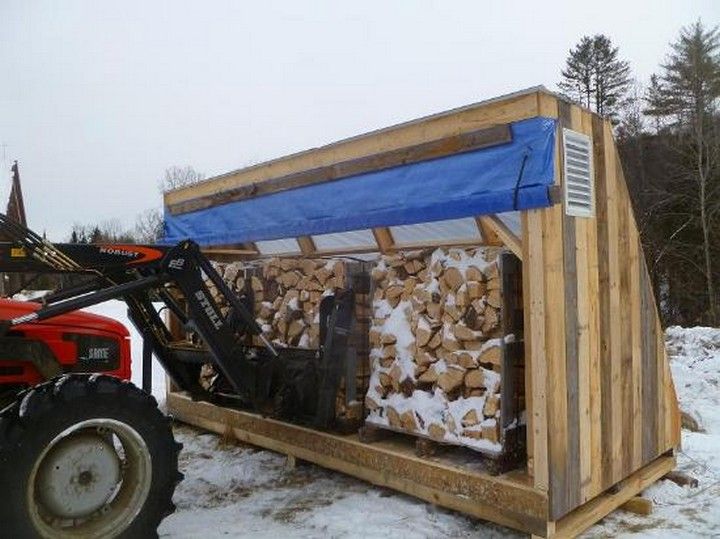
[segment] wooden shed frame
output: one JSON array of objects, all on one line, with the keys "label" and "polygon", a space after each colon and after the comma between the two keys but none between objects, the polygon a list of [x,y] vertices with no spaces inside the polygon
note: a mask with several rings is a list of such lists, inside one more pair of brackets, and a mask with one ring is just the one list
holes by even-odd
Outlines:
[{"label": "wooden shed frame", "polygon": [[[542,88],[538,87],[391,127],[219,176],[165,195],[166,211],[182,213],[261,193],[290,189],[334,178],[312,172],[420,148],[460,145],[469,136],[488,136],[509,123],[540,116],[557,119],[554,204],[547,208],[522,211],[519,235],[495,214],[475,217],[483,245],[504,245],[522,260],[523,278],[527,468],[496,476],[440,459],[417,458],[409,441],[399,437],[370,444],[360,442],[357,436],[324,433],[239,411],[193,401],[179,393],[169,392],[168,409],[180,420],[302,459],[416,496],[427,501],[543,537],[575,536],[673,469],[680,442],[680,419],[675,391],[668,364],[660,319],[610,122]],[[567,215],[562,194],[565,182],[563,128],[588,136],[593,150],[594,211],[589,218]],[[255,244],[210,246],[205,251],[216,258],[262,257]],[[374,228],[375,247],[356,250],[387,253],[398,249],[389,228]],[[309,236],[297,237],[302,257],[347,254],[353,250],[319,251]]]}]

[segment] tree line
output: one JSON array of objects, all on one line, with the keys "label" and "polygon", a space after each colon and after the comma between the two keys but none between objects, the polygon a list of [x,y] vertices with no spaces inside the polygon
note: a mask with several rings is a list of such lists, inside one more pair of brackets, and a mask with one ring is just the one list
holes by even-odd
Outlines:
[{"label": "tree line", "polygon": [[634,79],[629,62],[621,58],[619,50],[606,35],[585,36],[570,50],[558,85],[561,92],[574,101],[610,119],[614,123],[625,176],[631,196],[647,260],[664,323],[688,325],[705,324],[716,326],[720,324],[720,167],[720,34],[718,27],[708,28],[700,21],[681,29],[670,45],[666,56],[645,86]]}]

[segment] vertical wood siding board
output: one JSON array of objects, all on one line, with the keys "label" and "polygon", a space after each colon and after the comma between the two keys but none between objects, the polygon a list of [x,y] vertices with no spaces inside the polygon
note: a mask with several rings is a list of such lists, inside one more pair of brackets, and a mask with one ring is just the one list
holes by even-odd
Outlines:
[{"label": "vertical wood siding board", "polygon": [[668,382],[665,377],[667,360],[665,349],[664,336],[658,317],[655,318],[656,334],[656,348],[657,388],[657,393],[656,398],[658,409],[658,413],[656,435],[656,451],[659,453],[666,450],[665,435],[666,423],[668,419],[667,401],[665,397],[666,393],[665,388]]},{"label": "vertical wood siding board", "polygon": [[631,312],[632,299],[630,295],[630,273],[628,219],[629,201],[625,195],[625,190],[622,184],[622,173],[619,160],[616,156],[616,171],[617,193],[615,209],[617,214],[618,232],[618,257],[620,304],[620,335],[621,341],[620,354],[620,390],[622,411],[620,415],[622,419],[621,466],[621,474],[623,478],[630,474],[633,452],[633,429],[632,348],[632,335]]},{"label": "vertical wood siding board", "polygon": [[[589,244],[590,237],[587,231],[595,229],[594,217],[576,219],[576,256],[577,278],[576,284],[578,303],[577,317],[578,331],[578,388],[580,459],[580,500],[582,504],[590,499],[593,488],[593,431],[591,409],[591,394],[593,382],[591,344],[591,324],[597,292],[592,288],[591,275],[592,271],[591,264],[595,267],[594,258],[589,255],[594,251],[595,242]],[[589,136],[592,144],[592,114],[577,107],[572,108],[572,125],[574,129]],[[590,297],[591,289],[595,296]]]},{"label": "vertical wood siding board", "polygon": [[642,315],[640,277],[640,266],[639,261],[642,251],[638,233],[632,213],[632,205],[629,205],[630,235],[630,257],[629,261],[631,276],[630,297],[632,334],[632,376],[633,408],[632,412],[633,426],[633,442],[632,465],[633,470],[638,469],[642,464],[642,423],[643,405],[641,393],[642,381]]},{"label": "vertical wood siding board", "polygon": [[[545,352],[547,359],[546,387],[547,395],[547,412],[548,422],[552,421],[552,432],[548,435],[549,507],[550,519],[555,520],[572,509],[568,495],[568,446],[566,352],[565,296],[564,263],[563,208],[561,204],[542,210],[543,249],[545,277],[544,282],[544,291],[547,314],[545,318]],[[569,107],[563,102],[558,100],[558,115],[560,120],[556,134],[555,169],[556,184],[562,185],[562,133],[561,128],[564,116],[569,118]]]},{"label": "vertical wood siding board", "polygon": [[[584,457],[581,444],[581,432],[586,425],[580,425],[585,418],[580,414],[580,336],[579,311],[581,307],[578,300],[578,222],[584,220],[568,216],[563,210],[564,271],[565,290],[566,364],[567,394],[568,442],[567,498],[570,506],[575,507],[581,504],[583,481],[581,473],[581,463]],[[582,132],[582,116],[580,107],[571,104],[569,108],[565,106],[560,107],[561,125]],[[583,258],[579,264],[586,263]]]},{"label": "vertical wood siding board", "polygon": [[577,296],[577,343],[578,361],[577,375],[578,379],[579,445],[579,459],[580,501],[585,502],[589,497],[589,493],[592,487],[592,434],[590,402],[591,378],[590,330],[591,300],[588,294],[591,288],[590,277],[590,260],[588,246],[588,229],[595,226],[593,219],[575,219],[577,252],[576,257],[577,279],[575,285]]},{"label": "vertical wood siding board", "polygon": [[552,432],[548,439],[548,444],[550,495],[550,516],[554,520],[566,513],[571,507],[567,495],[568,473],[568,450],[567,397],[565,307],[564,297],[557,291],[564,291],[563,232],[562,206],[558,205],[543,210],[544,232],[543,242],[546,274],[545,283],[545,296],[548,303],[548,315],[545,320],[546,328],[547,379],[548,420],[552,420]]},{"label": "vertical wood siding board", "polygon": [[[582,502],[586,501],[600,493],[600,484],[602,469],[601,438],[599,347],[598,290],[597,237],[596,217],[582,220],[583,226],[578,228],[578,275],[578,304],[587,306],[578,310],[580,328],[579,363],[581,430],[580,434],[581,446],[581,466]],[[595,139],[593,129],[593,114],[584,110],[581,113],[580,130],[591,138],[591,144],[595,150]]]},{"label": "vertical wood siding board", "polygon": [[601,376],[600,384],[601,390],[600,394],[601,452],[602,458],[600,491],[613,484],[612,477],[612,440],[613,434],[611,409],[612,405],[611,394],[610,315],[609,266],[608,247],[608,216],[606,153],[603,119],[594,116],[593,123],[594,155],[596,199],[597,250],[598,272],[598,330],[599,364]]},{"label": "vertical wood siding board", "polygon": [[578,339],[578,307],[577,284],[576,251],[576,219],[568,216],[563,212],[565,302],[566,349],[565,356],[566,361],[567,399],[567,426],[568,434],[567,463],[567,503],[572,507],[579,505],[581,485],[580,474],[580,433]]},{"label": "vertical wood siding board", "polygon": [[599,278],[597,242],[597,224],[594,220],[588,222],[587,230],[588,284],[587,294],[589,302],[588,325],[589,389],[590,441],[590,474],[591,482],[587,497],[594,497],[602,491],[602,390],[601,380],[602,378],[600,345]]},{"label": "vertical wood siding board", "polygon": [[526,420],[526,459],[528,475],[534,478],[535,473],[534,466],[534,427],[535,429],[533,398],[533,382],[532,371],[533,365],[532,348],[533,342],[531,329],[532,325],[530,295],[530,276],[529,249],[530,235],[527,212],[521,212],[521,227],[523,255],[521,264],[523,293],[523,323],[524,361]]},{"label": "vertical wood siding board", "polygon": [[527,255],[523,262],[524,272],[528,274],[523,295],[528,315],[528,323],[525,330],[527,344],[526,345],[526,371],[531,371],[530,384],[525,390],[531,393],[532,407],[528,408],[531,414],[534,487],[543,491],[549,491],[548,424],[547,381],[548,357],[545,345],[545,291],[544,287],[545,269],[543,238],[542,210],[532,210],[523,213],[523,218],[526,223],[527,239]]},{"label": "vertical wood siding board", "polygon": [[667,448],[680,449],[681,433],[681,421],[676,391],[671,374],[670,367],[667,361],[667,352],[665,362],[667,384],[666,387],[666,397],[668,404],[668,412],[670,416],[666,422],[667,426]]},{"label": "vertical wood siding board", "polygon": [[558,116],[559,124],[563,127],[571,128],[572,124],[572,105],[567,102],[562,100],[558,100]]},{"label": "vertical wood siding board", "polygon": [[604,123],[606,171],[607,180],[606,185],[608,210],[607,214],[608,230],[608,258],[610,301],[610,366],[611,376],[610,391],[612,435],[612,485],[622,478],[622,457],[623,453],[622,440],[623,413],[622,404],[622,340],[621,311],[625,306],[621,303],[620,276],[620,264],[618,248],[619,238],[617,206],[618,202],[618,195],[613,137],[611,127],[608,122]]},{"label": "vertical wood siding board", "polygon": [[645,269],[645,262],[641,261],[640,282],[641,288],[643,326],[643,371],[642,375],[643,427],[643,463],[649,463],[657,453],[656,441],[657,423],[657,379],[656,322],[652,305],[653,301],[649,277]]}]

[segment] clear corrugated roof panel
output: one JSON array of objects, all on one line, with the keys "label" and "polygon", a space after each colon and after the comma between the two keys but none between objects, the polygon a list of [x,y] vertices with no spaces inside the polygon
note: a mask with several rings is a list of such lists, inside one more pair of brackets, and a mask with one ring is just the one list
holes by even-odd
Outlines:
[{"label": "clear corrugated roof panel", "polygon": [[353,249],[373,247],[377,246],[374,236],[371,230],[357,230],[345,232],[311,236],[315,245],[318,250],[324,250]]},{"label": "clear corrugated roof panel", "polygon": [[513,233],[519,237],[522,235],[521,228],[521,213],[518,211],[511,211],[509,212],[501,213],[496,215]]},{"label": "clear corrugated roof panel", "polygon": [[273,254],[296,253],[302,252],[297,240],[293,238],[287,238],[285,239],[258,241],[254,242],[260,254]]},{"label": "clear corrugated roof panel", "polygon": [[432,222],[410,225],[405,225],[390,227],[391,233],[397,245],[411,245],[434,242],[446,242],[476,240],[480,241],[481,237],[474,218],[458,219]]}]

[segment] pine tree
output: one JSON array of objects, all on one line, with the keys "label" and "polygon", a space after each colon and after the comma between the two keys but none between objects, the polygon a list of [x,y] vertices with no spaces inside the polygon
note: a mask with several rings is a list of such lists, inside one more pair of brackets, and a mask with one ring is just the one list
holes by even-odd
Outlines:
[{"label": "pine tree", "polygon": [[598,114],[614,119],[618,109],[630,86],[630,68],[628,62],[618,59],[618,47],[613,47],[609,37],[602,35],[596,35],[593,39],[593,49],[595,92],[595,107]]},{"label": "pine tree", "polygon": [[720,320],[715,280],[716,269],[713,260],[720,250],[716,237],[720,230],[720,136],[718,112],[718,102],[720,98],[720,31],[717,27],[707,30],[699,20],[689,27],[683,28],[678,39],[671,46],[671,52],[658,75],[653,76],[647,98],[647,114],[667,121],[667,132],[672,141],[672,148],[676,153],[683,180],[683,194],[685,199],[692,201],[687,210],[691,221],[696,221],[701,235],[701,266],[705,278],[707,309],[709,322],[716,326]]},{"label": "pine tree", "polygon": [[591,108],[599,114],[615,120],[618,111],[631,84],[630,69],[628,62],[619,59],[619,52],[617,47],[613,47],[611,40],[605,35],[599,34],[592,37],[584,36],[574,49],[570,50],[565,69],[561,71],[562,79],[559,85],[560,89],[570,97],[586,107]]},{"label": "pine tree", "polygon": [[571,98],[590,109],[592,97],[595,92],[593,74],[593,39],[588,36],[584,36],[574,49],[569,50],[569,55],[566,61],[566,67],[561,72],[563,80],[559,84],[560,89]]}]

